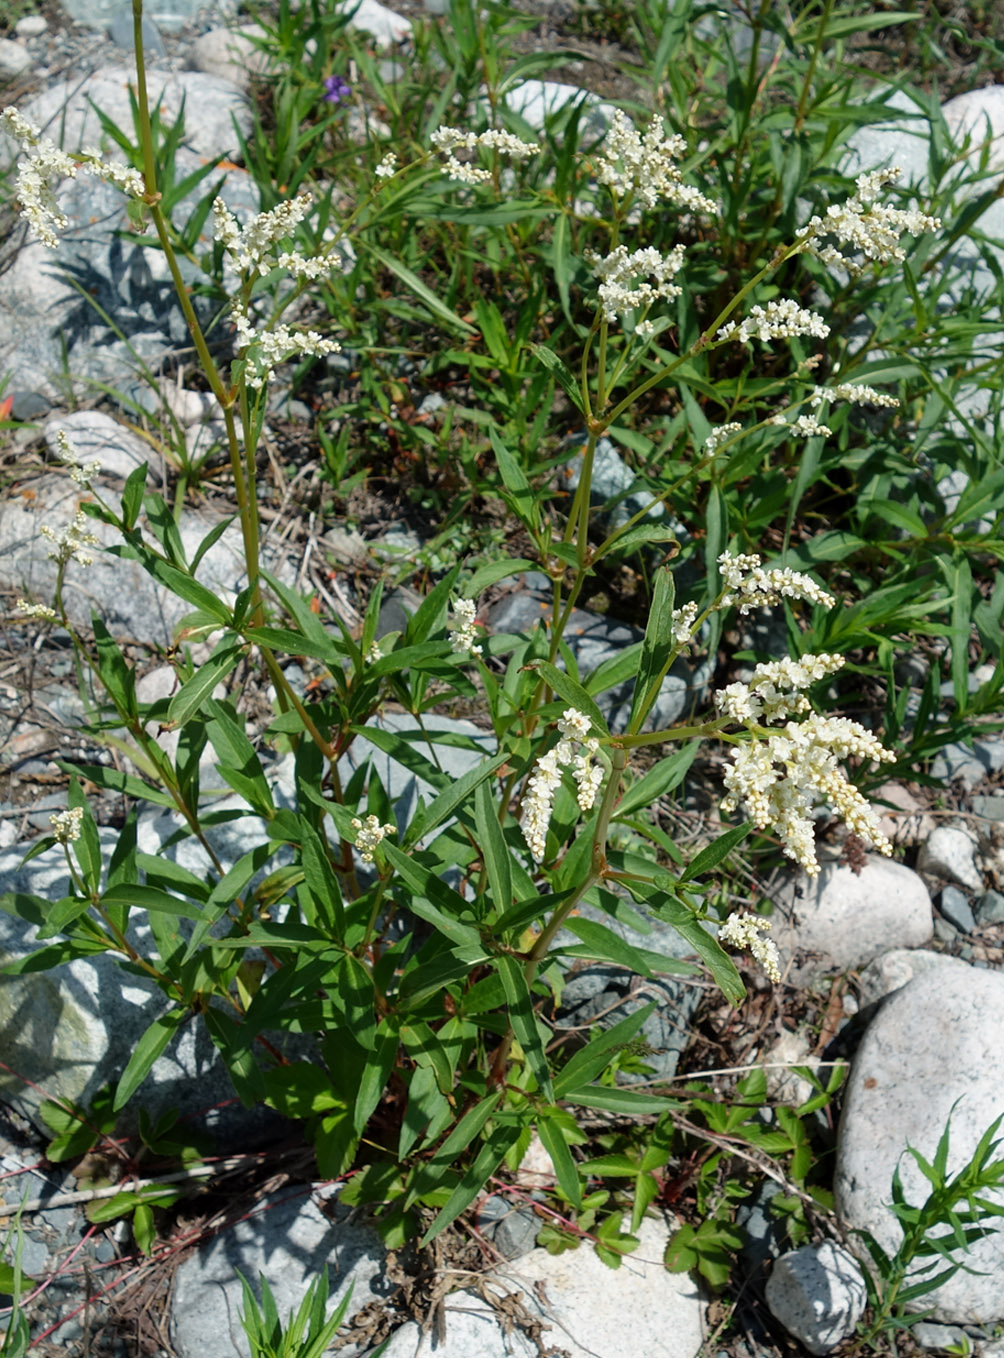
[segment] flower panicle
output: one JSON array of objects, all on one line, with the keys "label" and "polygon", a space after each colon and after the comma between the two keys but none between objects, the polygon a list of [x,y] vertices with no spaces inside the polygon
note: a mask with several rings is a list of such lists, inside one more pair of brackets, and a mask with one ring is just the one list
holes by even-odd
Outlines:
[{"label": "flower panicle", "polygon": [[357,817],[352,818],[350,824],[356,832],[355,846],[359,852],[361,861],[365,863],[373,863],[377,848],[388,835],[397,833],[397,825],[391,823],[381,824],[376,814],[370,814],[363,820]]},{"label": "flower panicle", "polygon": [[734,340],[740,343],[749,343],[754,337],[766,344],[776,338],[790,338],[805,335],[824,339],[829,333],[830,327],[819,315],[801,307],[797,302],[791,299],[782,299],[768,302],[767,306],[754,305],[747,316],[740,322],[731,320],[718,330],[716,337],[719,342]]},{"label": "flower panicle", "polygon": [[481,657],[482,648],[478,641],[476,617],[477,610],[475,601],[470,599],[458,599],[453,603],[451,615],[447,618],[447,626],[452,652],[456,654],[468,654],[474,657]]},{"label": "flower panicle", "polygon": [[[823,264],[840,266],[852,277],[859,277],[868,266],[904,261],[906,254],[900,243],[902,235],[917,236],[940,229],[942,220],[915,209],[901,209],[877,202],[883,190],[898,179],[902,172],[897,166],[861,174],[856,181],[856,192],[844,204],[830,204],[823,216],[814,215],[797,236],[796,242],[802,250],[818,258]],[[837,244],[824,244],[828,236],[835,238]]]},{"label": "flower panicle", "polygon": [[18,161],[15,185],[15,195],[35,237],[47,248],[58,249],[59,234],[67,229],[69,221],[57,202],[55,187],[62,179],[74,179],[81,175],[97,177],[115,185],[131,196],[141,198],[146,190],[142,175],[135,169],[104,160],[98,148],[89,147],[74,155],[65,152],[28,120],[13,106],[7,106],[0,114],[0,131],[19,143],[21,153]]},{"label": "flower panicle", "polygon": [[604,769],[592,762],[599,749],[599,739],[590,735],[592,725],[589,717],[573,707],[566,708],[557,723],[559,739],[556,745],[539,758],[528,780],[524,794],[522,827],[525,840],[535,861],[540,863],[545,855],[547,834],[556,793],[562,781],[562,770],[570,767],[577,790],[577,805],[583,814],[591,810],[603,781]]},{"label": "flower panicle", "polygon": [[720,943],[726,943],[738,948],[748,950],[774,984],[778,984],[781,979],[779,954],[775,942],[762,936],[771,929],[771,920],[747,913],[733,912],[719,928],[717,937]]},{"label": "flower panicle", "polygon": [[83,807],[74,807],[52,814],[49,818],[49,822],[53,829],[53,836],[58,844],[68,845],[80,839],[84,811]]},{"label": "flower panicle", "polygon": [[492,172],[471,162],[463,162],[458,159],[456,151],[473,152],[478,148],[491,149],[515,159],[522,159],[539,152],[540,144],[524,142],[513,134],[497,129],[490,129],[481,133],[442,125],[431,136],[431,145],[444,159],[447,178],[473,185],[491,182]]},{"label": "flower panicle", "polygon": [[620,198],[634,192],[646,208],[652,208],[662,201],[687,210],[717,214],[718,205],[694,187],[684,184],[681,172],[675,162],[686,153],[686,141],[678,134],[667,135],[661,116],[652,118],[644,134],[640,134],[624,113],[617,109],[604,139],[603,151],[597,163],[596,178]]},{"label": "flower panicle", "polygon": [[737,607],[741,615],[747,615],[753,608],[776,605],[784,598],[804,601],[830,608],[836,607],[836,600],[807,575],[793,570],[789,567],[764,569],[758,554],[733,554],[724,551],[718,558],[724,589],[718,608]]}]

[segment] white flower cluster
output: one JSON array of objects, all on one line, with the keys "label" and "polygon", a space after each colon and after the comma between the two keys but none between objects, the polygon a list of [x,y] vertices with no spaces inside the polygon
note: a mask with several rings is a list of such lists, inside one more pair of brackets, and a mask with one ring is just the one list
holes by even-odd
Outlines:
[{"label": "white flower cluster", "polygon": [[787,338],[805,335],[824,339],[829,333],[830,327],[815,313],[801,307],[792,298],[769,302],[765,308],[758,305],[753,306],[748,316],[737,324],[733,319],[717,331],[717,340],[722,341],[732,338],[741,343],[747,343],[755,336],[765,343],[775,338]]},{"label": "white flower cluster", "polygon": [[476,603],[469,599],[459,599],[453,605],[452,614],[447,621],[447,629],[450,637],[451,649],[456,654],[468,653],[473,656],[482,656],[482,646],[477,643],[476,618]]},{"label": "white flower cluster", "polygon": [[48,554],[49,558],[62,565],[74,560],[85,567],[93,563],[93,557],[84,548],[98,544],[99,539],[85,528],[87,520],[82,510],[78,509],[72,522],[58,533],[45,524],[40,529],[41,535],[53,545]]},{"label": "white flower cluster", "polygon": [[434,149],[445,157],[445,167],[448,178],[470,184],[490,182],[492,178],[491,171],[457,159],[456,152],[460,150],[472,152],[479,147],[492,149],[517,159],[523,158],[539,151],[540,147],[535,143],[525,143],[513,134],[498,130],[489,130],[479,134],[443,125],[432,134],[431,143]]},{"label": "white flower cluster", "polygon": [[48,606],[27,601],[20,598],[16,601],[16,608],[24,617],[39,621],[54,622],[59,620],[58,615],[54,609]]},{"label": "white flower cluster", "polygon": [[829,427],[820,423],[815,415],[800,415],[790,423],[782,413],[771,418],[770,423],[776,426],[786,428],[789,433],[806,437],[831,435],[832,431]]},{"label": "white flower cluster", "polygon": [[732,913],[718,930],[718,941],[743,949],[748,949],[754,958],[759,962],[768,978],[774,983],[779,983],[781,978],[778,951],[773,941],[762,937],[763,933],[771,929],[771,920],[749,914]]},{"label": "white flower cluster", "polygon": [[592,762],[599,748],[599,740],[589,736],[590,719],[571,706],[564,711],[557,725],[561,737],[556,745],[539,759],[528,781],[524,804],[523,833],[534,860],[540,863],[545,853],[547,832],[551,817],[554,797],[561,782],[563,769],[571,766],[577,787],[577,802],[583,814],[592,808],[603,778],[603,769]]},{"label": "white flower cluster", "polygon": [[248,312],[238,297],[231,303],[231,316],[236,329],[238,356],[245,361],[245,378],[249,387],[260,389],[269,381],[273,380],[275,367],[293,357],[320,356],[341,352],[341,346],[337,341],[323,337],[316,330],[295,331],[285,324],[274,325],[271,329],[257,331]]},{"label": "white flower cluster", "polygon": [[809,702],[802,691],[815,682],[839,670],[844,664],[843,658],[835,654],[822,653],[805,655],[796,661],[790,658],[756,665],[749,685],[734,683],[715,693],[715,703],[720,711],[735,721],[747,724],[778,721],[810,710]]},{"label": "white flower cluster", "polygon": [[367,664],[373,664],[383,658],[383,652],[379,639],[374,639],[370,644],[365,652],[364,659]]},{"label": "white flower cluster", "polygon": [[[242,229],[233,214],[221,198],[217,197],[212,204],[214,223],[214,240],[222,244],[241,274],[266,276],[276,266],[275,247],[279,242],[291,236],[297,225],[305,219],[313,203],[312,195],[305,193],[279,204],[271,210],[257,214]],[[286,254],[286,260],[294,257]]]},{"label": "white flower cluster", "polygon": [[373,863],[376,849],[386,836],[397,832],[397,825],[389,823],[381,825],[377,816],[372,813],[366,817],[365,822],[355,817],[350,822],[353,829],[357,832],[355,843],[360,855],[361,861],[365,863]]},{"label": "white flower cluster", "polygon": [[896,758],[870,733],[850,719],[821,717],[813,713],[800,722],[788,722],[783,731],[772,732],[765,740],[754,740],[733,751],[733,764],[724,779],[728,794],[721,809],[731,813],[741,804],[758,829],[773,828],[779,835],[783,852],[802,866],[811,877],[818,874],[811,810],[819,802],[826,802],[854,833],[869,839],[881,853],[891,854],[892,846],[878,828],[878,814],[845,778],[836,760],[852,755],[882,761]]},{"label": "white flower cluster", "polygon": [[397,155],[392,152],[388,152],[381,160],[375,168],[375,173],[378,178],[385,179],[390,178],[396,173],[397,165]]},{"label": "white flower cluster", "polygon": [[812,408],[817,408],[825,401],[845,401],[852,404],[891,408],[898,407],[900,403],[898,399],[865,384],[839,383],[831,387],[816,386],[809,403]]},{"label": "white flower cluster", "polygon": [[688,602],[678,609],[672,611],[671,625],[673,637],[678,645],[687,645],[692,639],[696,620],[699,610],[696,602]]},{"label": "white flower cluster", "polygon": [[70,476],[76,483],[84,487],[89,486],[92,480],[100,470],[101,463],[95,459],[81,464],[79,454],[70,441],[63,428],[56,431],[56,443],[60,460],[70,468]]},{"label": "white flower cluster", "polygon": [[[811,812],[817,803],[826,802],[854,833],[867,838],[883,853],[891,853],[891,845],[878,828],[878,814],[846,779],[836,761],[852,756],[881,762],[895,759],[873,734],[850,719],[813,714],[801,689],[843,667],[843,657],[821,653],[757,666],[750,686],[734,683],[715,699],[722,713],[747,726],[786,721],[783,730],[754,733],[754,739],[732,751],[733,762],[724,779],[728,794],[721,806],[725,812],[735,811],[741,804],[758,829],[773,828],[780,836],[783,852],[814,876],[818,872]],[[802,721],[786,720],[789,716],[808,713]]]},{"label": "white flower cluster", "polygon": [[[671,299],[681,294],[681,288],[672,281],[683,265],[684,245],[678,245],[665,257],[652,246],[629,253],[621,244],[606,258],[595,256],[589,259],[597,277],[601,280],[598,292],[606,320],[613,323],[633,309],[651,306],[658,299]],[[636,329],[642,339],[651,331],[651,326],[646,333],[642,322]],[[637,281],[640,276],[649,276],[655,282]]]},{"label": "white flower cluster", "polygon": [[[886,185],[895,181],[902,172],[896,167],[862,174],[856,181],[857,192],[843,205],[830,205],[823,217],[813,216],[797,237],[802,248],[828,265],[839,265],[854,277],[859,276],[870,263],[881,264],[901,261],[907,257],[899,242],[902,235],[918,236],[926,232],[941,229],[941,220],[916,210],[903,210],[875,202]],[[834,236],[841,247],[846,247],[862,258],[851,258],[836,246],[819,244],[827,236]]]},{"label": "white flower cluster", "polygon": [[49,818],[49,822],[53,829],[53,834],[57,843],[67,845],[79,839],[81,832],[81,824],[84,812],[82,807],[76,807],[52,814]]},{"label": "white flower cluster", "polygon": [[21,208],[35,235],[46,247],[54,249],[58,247],[58,232],[66,229],[69,221],[59,207],[55,196],[54,185],[64,178],[75,178],[80,174],[95,176],[115,184],[134,197],[142,196],[145,188],[142,176],[135,169],[102,161],[100,149],[89,147],[74,156],[68,155],[25,118],[11,105],[0,112],[0,131],[20,143],[21,155],[18,162],[15,193]]},{"label": "white flower cluster", "polygon": [[[312,259],[291,251],[276,252],[277,244],[291,235],[310,210],[313,198],[305,193],[258,214],[242,228],[221,198],[215,199],[212,207],[214,219],[214,239],[222,244],[240,274],[250,279],[267,275],[278,266],[295,278],[313,280],[331,271],[340,261],[336,254],[320,254]],[[231,317],[236,328],[238,357],[245,361],[245,379],[251,388],[260,389],[273,379],[276,366],[294,357],[321,356],[342,352],[340,344],[314,330],[296,331],[284,324],[275,324],[257,331],[248,306],[236,296],[231,305]]]},{"label": "white flower cluster", "polygon": [[719,556],[718,562],[726,592],[719,606],[723,608],[737,606],[741,615],[748,614],[753,608],[778,604],[784,598],[803,600],[830,608],[835,606],[836,600],[809,577],[788,567],[763,570],[760,557],[755,554],[739,554],[735,556],[726,551]]},{"label": "white flower cluster", "polygon": [[660,201],[673,203],[682,208],[717,213],[717,205],[695,188],[683,184],[681,173],[674,162],[686,152],[685,139],[678,135],[667,136],[661,118],[655,115],[642,137],[623,112],[617,109],[605,140],[596,175],[597,180],[622,197],[634,191],[647,208],[652,208]]},{"label": "white flower cluster", "polygon": [[735,434],[741,432],[742,426],[739,422],[729,422],[713,428],[704,443],[704,451],[706,455],[711,455],[725,442]]}]

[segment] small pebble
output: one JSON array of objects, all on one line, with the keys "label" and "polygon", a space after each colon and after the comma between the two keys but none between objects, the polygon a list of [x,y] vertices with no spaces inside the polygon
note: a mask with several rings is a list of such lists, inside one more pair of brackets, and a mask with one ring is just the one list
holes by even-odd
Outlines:
[{"label": "small pebble", "polygon": [[42,15],[26,15],[15,24],[15,34],[22,39],[29,39],[40,35],[46,32],[48,28],[48,23]]},{"label": "small pebble", "polygon": [[976,921],[968,899],[962,891],[953,886],[946,886],[941,892],[939,906],[941,913],[947,920],[964,934],[972,933],[976,927]]},{"label": "small pebble", "polygon": [[976,909],[976,918],[981,926],[987,926],[1004,922],[1004,895],[994,890],[988,890],[979,899]]}]

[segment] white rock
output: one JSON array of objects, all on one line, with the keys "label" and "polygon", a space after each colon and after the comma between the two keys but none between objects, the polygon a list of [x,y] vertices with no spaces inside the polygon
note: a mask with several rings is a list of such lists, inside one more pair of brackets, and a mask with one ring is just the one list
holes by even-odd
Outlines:
[{"label": "white rock", "polygon": [[187,426],[199,424],[208,417],[219,412],[220,408],[212,392],[196,391],[180,386],[173,382],[165,382],[161,388],[161,395],[165,405],[180,423]]},{"label": "white rock", "polygon": [[[228,81],[200,72],[172,72],[154,67],[147,72],[151,107],[160,101],[162,120],[171,124],[185,108],[185,136],[183,144],[199,156],[215,162],[236,155],[240,149],[234,132],[234,119],[245,137],[250,135],[253,121],[248,100]],[[34,124],[60,129],[60,141],[64,148],[72,151],[89,144],[101,144],[103,132],[92,102],[131,136],[133,127],[129,91],[136,78],[130,67],[103,68],[82,80],[78,77],[51,86],[26,104],[21,112]]]},{"label": "white rock", "polygon": [[[880,812],[879,830],[895,844],[913,844],[926,838],[937,824],[933,818],[926,814],[921,803],[906,787],[898,783],[886,783],[879,787],[869,798]],[[890,803],[889,807],[883,807],[879,803]]]},{"label": "white rock", "polygon": [[[163,995],[150,983],[125,975],[111,953],[73,961],[52,971],[0,978],[0,1089],[5,1100],[38,1123],[38,1107],[44,1098],[53,1096],[87,1105],[102,1085],[119,1077],[145,1028],[169,1007]],[[204,1024],[186,1024],[153,1067],[138,1096],[155,1116],[172,1106],[192,1115],[217,1101],[233,1099],[233,1089]],[[8,890],[31,894],[51,903],[60,900],[70,888],[63,852],[54,848],[21,868],[22,847],[0,853],[0,880]],[[20,918],[0,913],[0,956],[4,963],[34,950],[36,928]],[[98,832],[106,862],[118,838],[118,831],[106,829]],[[154,950],[146,919],[135,930],[134,941]]]},{"label": "white rock", "polygon": [[823,1355],[852,1333],[864,1310],[867,1294],[860,1268],[854,1258],[829,1240],[818,1246],[810,1245],[784,1255],[776,1261],[766,1284],[766,1301],[774,1317],[814,1355]]},{"label": "white rock", "polygon": [[31,57],[27,50],[21,43],[4,38],[0,38],[0,79],[11,79],[23,73],[31,64]]},{"label": "white rock", "polygon": [[22,39],[27,39],[39,36],[48,30],[48,23],[42,15],[26,15],[17,21],[15,28],[15,34]]},{"label": "white rock", "polygon": [[[545,1348],[563,1351],[571,1358],[694,1358],[702,1344],[703,1305],[696,1287],[688,1275],[667,1273],[662,1262],[670,1234],[663,1222],[646,1218],[639,1229],[640,1247],[614,1271],[606,1267],[587,1244],[556,1257],[540,1248],[488,1276],[493,1290],[500,1296],[517,1291],[522,1306],[545,1327],[541,1336]],[[434,1339],[423,1341],[417,1324],[407,1324],[392,1337],[384,1358],[530,1358],[541,1350],[515,1326],[503,1334],[498,1313],[480,1297],[459,1292],[446,1300],[446,1342],[442,1346]]]},{"label": "white rock", "polygon": [[217,27],[199,36],[191,46],[187,64],[190,69],[212,75],[228,81],[244,92],[249,90],[252,78],[267,72],[270,64],[267,52],[253,41],[254,37],[264,37],[265,33],[260,25],[250,24],[234,29]]},{"label": "white rock", "polygon": [[[409,1322],[393,1333],[380,1358],[537,1358],[541,1351],[515,1324],[508,1335],[503,1334],[498,1311],[476,1293],[458,1292],[447,1297],[444,1303],[445,1344],[432,1336],[424,1337],[417,1323]],[[500,1300],[508,1294],[505,1288],[493,1285],[491,1290]]]},{"label": "white rock", "polygon": [[941,112],[953,141],[961,144],[967,137],[970,142],[969,161],[979,158],[985,145],[989,155],[987,170],[991,173],[1000,173],[1004,166],[1004,85],[988,85],[959,95],[943,104]]},{"label": "white rock", "polygon": [[271,1196],[252,1214],[220,1231],[201,1252],[188,1256],[177,1270],[172,1298],[172,1339],[179,1358],[246,1358],[249,1347],[238,1317],[243,1310],[242,1289],[236,1270],[243,1274],[260,1298],[259,1274],[265,1274],[283,1321],[298,1307],[309,1285],[327,1264],[330,1282],[330,1306],[352,1288],[348,1317],[387,1294],[388,1284],[383,1272],[385,1250],[374,1229],[345,1221],[350,1213],[335,1202],[336,1195],[329,1186],[308,1195],[298,1189]]},{"label": "white rock", "polygon": [[662,1221],[646,1217],[637,1232],[641,1243],[636,1253],[625,1256],[615,1272],[602,1263],[593,1249],[587,1246],[555,1256],[538,1248],[498,1273],[500,1278],[522,1288],[526,1300],[551,1327],[548,1343],[567,1350],[571,1358],[628,1358],[625,1343],[625,1317],[630,1317],[631,1352],[650,1358],[692,1358],[702,1346],[703,1305],[696,1285],[687,1274],[669,1274],[662,1263],[671,1232]]},{"label": "white rock", "polygon": [[965,830],[950,826],[937,826],[922,845],[918,858],[918,870],[973,890],[982,890],[984,882],[976,863],[977,844]]},{"label": "white rock", "polygon": [[542,131],[550,117],[580,100],[583,104],[584,113],[580,130],[596,136],[606,130],[612,118],[613,106],[601,103],[596,96],[575,85],[552,81],[527,80],[505,93],[503,97],[508,108],[520,116],[535,130]]},{"label": "white rock", "polygon": [[[169,645],[180,620],[193,610],[191,605],[155,582],[136,561],[102,552],[101,546],[119,545],[120,536],[113,526],[89,519],[87,527],[99,540],[90,566],[68,563],[63,590],[69,617],[78,624],[89,625],[92,609],[101,614],[116,639]],[[48,556],[48,544],[38,531],[44,523],[58,532],[72,521],[83,492],[67,475],[51,474],[32,482],[33,499],[20,496],[8,501],[0,518],[0,582],[39,602],[50,602],[56,576],[56,565]],[[221,599],[230,602],[246,582],[241,531],[235,520],[201,560],[196,578]],[[219,519],[202,511],[185,510],[177,525],[188,560]],[[275,558],[267,548],[264,554],[265,567],[291,582],[293,568],[284,557]]]},{"label": "white rock", "polygon": [[762,1058],[767,1080],[768,1098],[772,1101],[797,1106],[809,1099],[815,1091],[809,1081],[794,1071],[793,1067],[800,1066],[815,1070],[820,1066],[819,1058],[812,1055],[811,1048],[803,1033],[784,1029],[777,1041],[764,1052]]},{"label": "white rock", "polygon": [[349,23],[350,28],[367,32],[372,36],[378,48],[383,49],[406,41],[411,38],[412,28],[411,21],[375,0],[352,0],[343,7],[352,9],[353,13]]},{"label": "white rock", "polygon": [[910,869],[877,856],[869,856],[859,875],[843,865],[826,864],[814,880],[803,875],[790,879],[775,897],[776,914],[772,936],[780,953],[782,971],[792,985],[805,986],[824,973],[862,967],[875,957],[893,947],[920,947],[932,937],[933,921],[929,895],[921,879]]},{"label": "white rock", "polygon": [[163,461],[154,448],[103,412],[91,410],[55,416],[45,424],[44,433],[47,445],[54,458],[58,458],[57,433],[63,432],[77,452],[81,462],[98,461],[102,466],[95,480],[101,480],[108,474],[125,479],[138,466],[148,463],[154,480],[161,481],[163,476]]},{"label": "white rock", "polygon": [[860,974],[858,981],[859,998],[862,1006],[874,1004],[899,990],[915,977],[937,968],[971,972],[969,964],[952,956],[923,949],[893,949],[872,961]]},{"label": "white rock", "polygon": [[[907,1202],[918,1205],[926,1200],[931,1187],[906,1149],[908,1144],[931,1161],[950,1117],[951,1133],[948,1173],[954,1175],[968,1162],[982,1134],[1004,1111],[1004,1093],[999,1074],[1000,1033],[1004,1027],[1004,975],[976,968],[936,967],[916,977],[887,999],[867,1030],[853,1064],[839,1132],[835,1190],[837,1212],[850,1228],[869,1230],[888,1253],[894,1252],[903,1236],[888,1207],[893,1174],[898,1165]],[[972,1245],[964,1256],[967,1267],[915,1303],[919,1310],[934,1307],[932,1318],[943,1322],[990,1323],[1004,1317],[1004,1232],[997,1218],[986,1237]],[[1004,1193],[986,1194],[1001,1204]]]}]

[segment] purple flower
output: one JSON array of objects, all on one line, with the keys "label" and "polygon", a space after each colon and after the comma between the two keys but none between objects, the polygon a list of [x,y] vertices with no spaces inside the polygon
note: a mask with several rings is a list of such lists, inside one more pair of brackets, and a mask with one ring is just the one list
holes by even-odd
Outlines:
[{"label": "purple flower", "polygon": [[323,100],[334,105],[341,103],[351,92],[351,86],[340,75],[331,75],[324,79],[323,84],[326,92],[323,96]]}]

